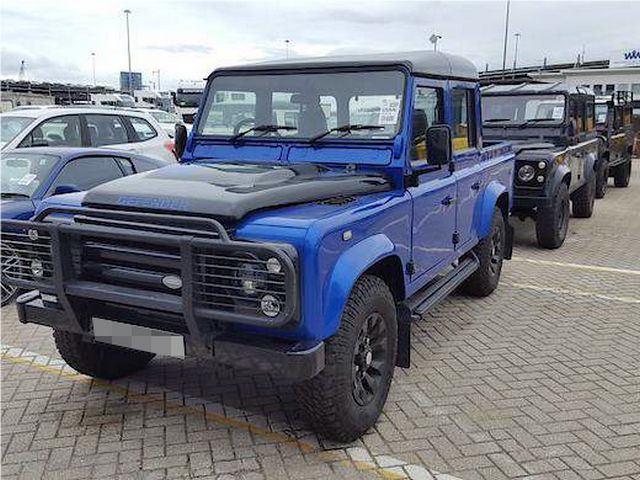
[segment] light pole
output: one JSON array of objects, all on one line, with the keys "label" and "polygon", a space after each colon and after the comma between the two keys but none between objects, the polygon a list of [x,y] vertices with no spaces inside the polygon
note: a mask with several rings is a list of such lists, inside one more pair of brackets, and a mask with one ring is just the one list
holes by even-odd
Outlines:
[{"label": "light pole", "polygon": [[503,78],[504,78],[506,67],[507,46],[508,42],[509,21],[510,9],[510,0],[506,0],[506,5],[505,31],[504,37],[502,66]]},{"label": "light pole", "polygon": [[286,57],[288,60],[289,56],[289,48],[290,40],[288,39],[285,40],[286,52]]},{"label": "light pole", "polygon": [[96,65],[95,56],[96,56],[95,52],[91,52],[92,64],[92,74],[93,86],[96,87]]},{"label": "light pole", "polygon": [[157,76],[157,83],[156,87],[157,91],[159,91],[161,90],[160,85],[160,70],[158,69],[156,70],[152,70],[152,74],[156,74]]},{"label": "light pole", "polygon": [[514,33],[515,41],[514,57],[513,64],[513,71],[515,77],[515,72],[517,64],[518,48],[519,43],[519,39],[521,35],[520,33]]},{"label": "light pole", "polygon": [[128,78],[129,92],[132,97],[133,95],[132,77],[131,62],[130,39],[129,16],[131,14],[131,10],[125,9],[124,11],[126,19],[127,44],[128,64]]},{"label": "light pole", "polygon": [[437,45],[438,41],[443,37],[441,35],[433,34],[429,37],[429,41],[433,44],[434,52],[437,51]]}]

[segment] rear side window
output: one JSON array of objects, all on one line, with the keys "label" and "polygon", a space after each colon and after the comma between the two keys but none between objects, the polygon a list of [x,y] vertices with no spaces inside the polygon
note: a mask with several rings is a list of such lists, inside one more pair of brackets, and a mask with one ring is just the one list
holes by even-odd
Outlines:
[{"label": "rear side window", "polygon": [[115,159],[125,173],[125,175],[131,175],[135,173],[136,173],[136,171],[133,164],[131,160],[127,158],[117,157]]},{"label": "rear side window", "polygon": [[123,176],[122,171],[113,158],[109,157],[83,157],[71,161],[66,164],[55,180],[50,190],[51,194],[58,185],[72,185],[83,191],[89,189],[106,182]]},{"label": "rear side window", "polygon": [[118,116],[112,115],[85,115],[91,146],[97,146],[124,144],[128,144],[128,138],[126,129],[124,124]]},{"label": "rear side window", "polygon": [[475,125],[475,95],[473,90],[465,89],[453,89],[453,106],[454,120],[452,132],[452,142],[454,151],[465,150],[476,146]]},{"label": "rear side window", "polygon": [[66,116],[56,117],[44,121],[34,128],[28,136],[20,143],[19,147],[56,146],[61,146],[78,147],[82,146],[81,131],[79,117],[75,115],[70,115]]},{"label": "rear side window", "polygon": [[146,120],[142,118],[136,117],[127,117],[131,124],[135,133],[135,141],[145,141],[153,138],[157,136],[157,132],[150,123]]}]

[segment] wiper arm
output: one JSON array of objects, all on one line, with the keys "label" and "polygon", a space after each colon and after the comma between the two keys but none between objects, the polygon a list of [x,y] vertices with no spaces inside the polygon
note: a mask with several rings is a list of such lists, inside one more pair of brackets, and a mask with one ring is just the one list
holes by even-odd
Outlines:
[{"label": "wiper arm", "polygon": [[532,118],[530,119],[525,119],[525,121],[519,125],[519,128],[523,128],[526,127],[529,123],[546,122],[551,122],[560,120],[562,119],[544,118]]},{"label": "wiper arm", "polygon": [[511,121],[511,119],[509,118],[493,118],[489,119],[485,119],[484,118],[483,123],[498,122]]},{"label": "wiper arm", "polygon": [[229,141],[233,142],[252,132],[262,132],[267,133],[276,132],[280,130],[296,130],[297,128],[293,126],[283,125],[272,125],[260,125],[252,127],[237,134],[229,138]]},{"label": "wiper arm", "polygon": [[15,192],[1,192],[0,195],[1,198],[22,197],[20,198],[30,198],[30,196],[26,194]]},{"label": "wiper arm", "polygon": [[379,125],[353,124],[344,125],[332,128],[322,133],[312,137],[308,140],[312,144],[325,137],[332,133],[337,132],[350,133],[351,131],[364,130],[378,130],[383,129],[386,127]]}]

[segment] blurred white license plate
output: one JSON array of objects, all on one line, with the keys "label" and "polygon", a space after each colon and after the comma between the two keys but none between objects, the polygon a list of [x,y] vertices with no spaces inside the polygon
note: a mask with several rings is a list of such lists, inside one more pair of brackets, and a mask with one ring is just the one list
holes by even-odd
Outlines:
[{"label": "blurred white license plate", "polygon": [[94,317],[92,319],[94,335],[96,341],[162,355],[181,357],[185,357],[184,337],[178,334],[141,326],[126,324],[105,319]]}]

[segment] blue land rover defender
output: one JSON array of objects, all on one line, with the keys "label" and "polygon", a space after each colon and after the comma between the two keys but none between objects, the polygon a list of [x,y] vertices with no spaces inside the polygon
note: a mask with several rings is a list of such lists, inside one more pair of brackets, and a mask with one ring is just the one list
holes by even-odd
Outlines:
[{"label": "blue land rover defender", "polygon": [[537,241],[541,247],[552,249],[558,248],[563,244],[567,234],[571,207],[574,217],[587,218],[591,217],[596,196],[597,176],[606,167],[599,154],[599,141],[595,126],[595,96],[582,90],[569,91],[564,84],[526,83],[514,85],[496,84],[482,87],[482,107],[485,138],[511,141],[517,154],[514,180],[514,197],[512,214],[522,219],[530,216],[535,220]]},{"label": "blue land rover defender", "polygon": [[504,258],[511,256],[512,231],[508,224],[515,157],[508,143],[483,144],[477,71],[469,61],[440,53],[414,52],[401,54],[296,60],[220,69],[212,72],[189,140],[180,126],[175,142],[182,159],[180,164],[107,183],[87,192],[79,204],[60,204],[62,197],[53,197],[30,222],[4,222],[4,241],[14,242],[22,269],[10,281],[30,291],[17,300],[20,321],[51,326],[59,353],[74,369],[95,377],[118,378],[144,367],[155,354],[193,355],[294,379],[300,402],[314,426],[323,434],[342,441],[354,440],[375,423],[385,402],[395,366],[410,366],[410,322],[458,287],[469,295],[486,296],[497,287]]}]

